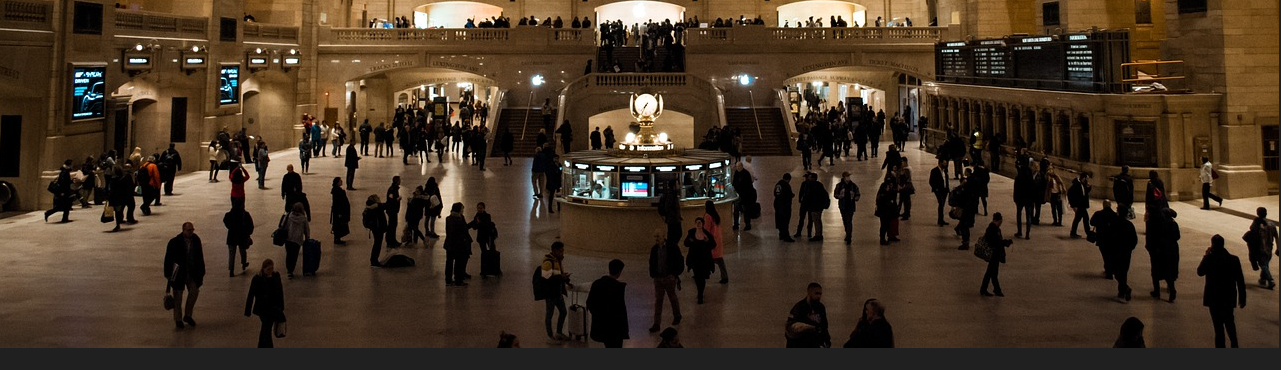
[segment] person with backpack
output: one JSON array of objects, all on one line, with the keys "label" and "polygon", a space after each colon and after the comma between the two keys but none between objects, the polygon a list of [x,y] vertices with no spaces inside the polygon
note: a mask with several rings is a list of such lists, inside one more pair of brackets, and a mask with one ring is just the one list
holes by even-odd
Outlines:
[{"label": "person with backpack", "polygon": [[1121,168],[1121,173],[1113,177],[1112,188],[1114,198],[1116,202],[1116,213],[1122,217],[1133,218],[1128,216],[1132,214],[1132,204],[1134,201],[1134,187],[1133,178],[1128,174],[1130,167],[1124,164]]},{"label": "person with backpack", "polygon": [[55,180],[49,183],[47,190],[53,194],[54,202],[53,208],[44,213],[45,223],[51,215],[62,212],[63,216],[61,222],[63,223],[70,222],[69,216],[74,200],[75,195],[72,189],[72,181],[71,174],[73,160],[67,159],[59,170],[59,174]]},{"label": "person with backpack", "polygon": [[1253,220],[1249,229],[1243,238],[1247,244],[1249,252],[1248,256],[1254,271],[1260,271],[1259,285],[1273,291],[1277,287],[1270,269],[1270,263],[1273,254],[1272,250],[1278,238],[1278,230],[1276,225],[1267,219],[1267,209],[1259,206],[1256,210],[1257,217]]},{"label": "person with backpack", "polygon": [[343,183],[341,178],[335,176],[331,190],[332,201],[331,202],[331,232],[334,236],[334,245],[344,245],[347,243],[341,239],[350,234],[349,223],[351,216],[350,204],[346,192],[343,188]]},{"label": "person with backpack", "polygon": [[243,204],[238,205],[234,203],[232,209],[228,212],[224,214],[223,223],[227,230],[227,243],[229,254],[228,260],[229,276],[234,278],[235,274],[235,258],[237,250],[240,252],[242,272],[247,271],[247,251],[253,242],[251,236],[254,230],[254,222],[251,215],[245,210]]},{"label": "person with backpack", "polygon": [[300,164],[303,174],[307,172],[309,168],[309,161],[312,155],[312,143],[304,138],[299,142],[298,146],[300,158]]},{"label": "person with backpack", "polygon": [[[627,284],[619,281],[624,264],[621,260],[613,259],[608,264],[608,274],[599,278],[592,283],[586,302],[586,307],[593,317],[590,336],[593,340],[601,342],[608,348],[622,348],[622,341],[630,338],[629,333],[627,306],[625,300],[625,289]],[[550,330],[551,305],[548,309],[548,326]],[[562,301],[562,320],[564,314]]]},{"label": "person with backpack", "polygon": [[182,163],[180,154],[175,148],[175,143],[170,143],[168,149],[161,154],[160,161],[160,174],[164,189],[164,195],[169,196],[173,196],[173,183],[176,177],[176,173],[182,169]]},{"label": "person with backpack", "polygon": [[446,286],[460,287],[468,285],[465,280],[471,277],[466,272],[466,264],[472,252],[472,244],[473,240],[470,234],[467,222],[463,216],[464,204],[456,201],[451,207],[451,212],[446,218],[446,233],[444,243],[446,254],[445,270]]},{"label": "person with backpack", "polygon": [[386,214],[380,201],[380,199],[376,194],[372,194],[367,198],[365,210],[362,213],[362,225],[370,231],[373,242],[371,250],[370,266],[375,267],[382,267],[380,260],[383,240],[386,230]]},{"label": "person with backpack", "polygon": [[1149,180],[1147,184],[1147,189],[1145,193],[1145,206],[1146,208],[1145,219],[1161,210],[1169,207],[1169,201],[1163,181],[1159,177],[1158,173],[1154,170],[1149,170]]},{"label": "person with backpack", "polygon": [[[566,316],[565,295],[573,286],[570,280],[572,274],[565,271],[563,266],[564,252],[564,243],[557,241],[551,245],[551,252],[545,256],[539,268],[535,270],[532,284],[535,301],[544,301],[546,309],[545,314],[545,327],[547,336],[550,342],[557,343],[569,339],[563,332]],[[553,315],[553,309],[560,311],[555,332],[553,332],[551,322]],[[596,321],[602,320],[603,315],[607,321],[609,316],[593,312],[594,315],[598,315]],[[590,308],[593,301],[589,292],[588,304]],[[596,327],[593,327],[593,335],[597,335]]]},{"label": "person with backpack", "polygon": [[685,260],[674,240],[668,240],[666,230],[660,228],[655,230],[653,234],[655,243],[650,250],[649,259],[649,275],[653,279],[655,292],[653,323],[649,330],[652,333],[659,332],[662,316],[664,295],[670,300],[673,313],[672,325],[679,325],[682,318],[679,301],[676,291],[679,285],[679,276],[684,270]]},{"label": "person with backpack", "polygon": [[808,171],[811,169],[812,161],[812,152],[813,140],[808,132],[801,132],[797,140],[796,148],[801,154],[801,159],[804,171]]}]

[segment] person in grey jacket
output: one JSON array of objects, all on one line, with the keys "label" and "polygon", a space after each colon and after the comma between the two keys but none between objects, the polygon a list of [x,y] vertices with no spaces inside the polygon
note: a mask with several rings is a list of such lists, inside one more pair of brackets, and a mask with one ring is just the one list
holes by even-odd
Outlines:
[{"label": "person in grey jacket", "polygon": [[301,203],[295,203],[291,212],[285,216],[285,226],[287,231],[286,250],[287,253],[286,260],[287,275],[291,280],[294,276],[293,272],[297,263],[299,252],[303,243],[308,239],[311,239],[308,219]]}]

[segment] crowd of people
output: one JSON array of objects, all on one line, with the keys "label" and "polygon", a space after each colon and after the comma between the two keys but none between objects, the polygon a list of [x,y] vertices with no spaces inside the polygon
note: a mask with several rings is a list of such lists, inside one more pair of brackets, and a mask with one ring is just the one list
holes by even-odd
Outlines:
[{"label": "crowd of people", "polygon": [[[599,62],[595,72],[680,72],[684,71],[684,59],[685,48],[684,44],[685,30],[690,27],[690,23],[682,22],[672,23],[669,19],[662,22],[648,21],[644,23],[633,24],[630,28],[619,20],[601,22],[599,29],[600,48],[605,57]],[[620,61],[615,59],[614,49],[627,46],[640,47],[640,55],[633,66],[623,66]],[[589,60],[585,73],[594,71]]]}]

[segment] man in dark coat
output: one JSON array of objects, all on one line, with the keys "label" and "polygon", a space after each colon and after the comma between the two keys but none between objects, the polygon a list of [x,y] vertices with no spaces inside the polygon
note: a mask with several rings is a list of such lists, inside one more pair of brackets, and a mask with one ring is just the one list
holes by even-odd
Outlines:
[{"label": "man in dark coat", "polygon": [[659,214],[664,220],[666,227],[666,240],[670,241],[674,243],[680,239],[681,235],[681,221],[682,219],[678,194],[679,189],[677,184],[674,180],[668,182],[666,189],[661,195],[657,207]]},{"label": "man in dark coat", "polygon": [[823,291],[821,285],[817,283],[809,283],[806,297],[795,304],[791,310],[787,319],[785,331],[787,348],[825,348],[831,346],[830,334],[828,330],[829,323],[825,307],[821,301]]},{"label": "man in dark coat", "polygon": [[251,236],[254,230],[254,222],[250,214],[241,205],[233,204],[233,209],[224,215],[223,222],[228,231],[226,240],[229,252],[228,262],[229,276],[234,277],[235,256],[238,249],[240,251],[242,271],[245,271],[249,265],[247,261],[247,250],[252,244]]},{"label": "man in dark coat", "polygon": [[1215,329],[1215,342],[1216,348],[1225,348],[1224,334],[1225,328],[1232,348],[1238,348],[1238,342],[1233,310],[1238,306],[1243,309],[1246,305],[1246,297],[1245,282],[1239,257],[1231,254],[1225,249],[1223,237],[1216,234],[1211,238],[1211,243],[1197,269],[1198,276],[1206,276],[1206,281],[1204,291],[1203,306],[1209,307],[1213,324]]},{"label": "man in dark coat", "polygon": [[598,279],[592,283],[585,305],[592,315],[591,331],[590,335],[592,339],[604,343],[606,348],[621,348],[623,340],[629,339],[628,317],[625,299],[625,292],[626,284],[618,280],[624,267],[622,260],[614,259],[609,262],[608,269],[609,274]]},{"label": "man in dark coat", "polygon": [[842,174],[842,180],[835,186],[833,195],[837,202],[838,207],[842,218],[842,222],[845,230],[845,241],[848,246],[852,241],[852,236],[853,228],[852,221],[853,215],[856,210],[856,203],[862,197],[858,186],[850,178],[851,174],[847,171]]},{"label": "man in dark coat", "polygon": [[399,192],[400,184],[400,176],[393,176],[392,183],[387,190],[385,198],[384,208],[387,214],[387,221],[386,240],[389,248],[396,248],[401,244],[396,238],[398,227],[399,215],[401,207],[401,197]]},{"label": "man in dark coat", "polygon": [[1173,302],[1178,294],[1173,284],[1177,280],[1180,255],[1178,240],[1182,237],[1178,224],[1174,219],[1178,214],[1171,209],[1164,208],[1149,215],[1146,228],[1146,248],[1150,255],[1151,275],[1154,288],[1150,295],[1160,300],[1160,293],[1159,282],[1165,280],[1169,292],[1169,302]]},{"label": "man in dark coat", "polygon": [[48,190],[53,194],[54,205],[52,209],[46,211],[44,215],[46,223],[50,215],[62,212],[62,218],[61,222],[69,222],[68,216],[73,204],[75,193],[71,188],[72,184],[72,180],[70,173],[72,170],[72,162],[69,158],[60,169],[59,174],[54,182]]},{"label": "man in dark coat", "polygon": [[299,202],[303,196],[301,175],[294,171],[294,166],[291,164],[287,166],[287,174],[282,177],[281,195],[285,202],[285,213],[292,211],[293,204]]},{"label": "man in dark coat", "polygon": [[346,189],[349,190],[356,190],[354,187],[354,178],[356,170],[359,168],[359,161],[362,159],[355,149],[354,143],[348,145],[346,152],[346,157],[344,158],[345,166],[347,170],[346,181],[347,182]]},{"label": "man in dark coat", "polygon": [[[182,169],[182,162],[180,154],[175,148],[175,144],[171,143],[168,149],[161,154],[160,159],[160,172],[163,185],[164,195],[169,196],[173,195],[173,183],[176,177],[176,173]],[[253,156],[246,156],[247,159]]]},{"label": "man in dark coat", "polygon": [[1128,174],[1129,170],[1128,164],[1121,167],[1121,173],[1117,175],[1113,178],[1112,189],[1114,198],[1116,201],[1116,213],[1127,218],[1134,199],[1134,185],[1133,178]]},{"label": "man in dark coat", "polygon": [[446,251],[446,263],[445,268],[446,286],[466,286],[467,284],[464,280],[470,276],[465,272],[467,261],[472,253],[472,240],[466,220],[463,215],[464,206],[461,202],[452,204],[450,215],[446,217],[446,237],[444,243]]},{"label": "man in dark coat", "polygon": [[1112,259],[1109,253],[1110,245],[1113,241],[1107,238],[1112,232],[1110,228],[1117,218],[1125,218],[1112,211],[1110,200],[1103,200],[1103,209],[1094,213],[1090,221],[1090,226],[1093,228],[1087,230],[1087,239],[1095,243],[1098,247],[1104,263],[1104,275],[1106,279],[1113,279]]},{"label": "man in dark coat", "polygon": [[554,132],[560,134],[560,140],[562,145],[563,153],[569,153],[571,150],[571,145],[573,138],[572,127],[567,120]]},{"label": "man in dark coat", "polygon": [[[164,275],[173,291],[173,296],[176,303],[173,312],[175,324],[178,329],[184,328],[184,323],[193,327],[197,325],[192,318],[192,314],[205,273],[205,265],[200,238],[194,232],[194,226],[191,222],[187,222],[182,225],[182,233],[169,240],[164,259]],[[185,304],[185,312],[182,303],[184,290],[189,291]]]},{"label": "man in dark coat", "polygon": [[776,222],[776,227],[779,232],[779,239],[788,242],[796,241],[788,235],[788,231],[792,210],[792,201],[794,194],[790,185],[791,176],[790,173],[784,173],[781,180],[777,183],[774,189],[774,207]]},{"label": "man in dark coat", "polygon": [[[1040,196],[1035,185],[1030,167],[1024,166],[1019,166],[1017,175],[1014,180],[1013,199],[1017,207],[1016,218],[1016,232],[1015,237],[1023,237],[1030,240],[1030,230],[1032,226],[1033,218],[1033,207],[1035,203],[1035,198]],[[1023,228],[1023,223],[1026,223],[1027,229]]]},{"label": "man in dark coat", "polygon": [[350,203],[345,190],[343,190],[343,184],[340,178],[334,177],[333,184],[331,191],[332,200],[331,203],[331,230],[334,236],[334,245],[344,245],[347,243],[341,239],[350,233],[349,224],[351,217]]},{"label": "man in dark coat", "polygon": [[679,325],[682,318],[679,301],[676,292],[680,282],[679,277],[684,271],[685,262],[684,258],[676,244],[676,240],[666,239],[664,230],[659,229],[654,232],[654,246],[650,249],[649,262],[649,275],[654,281],[655,297],[653,313],[653,324],[649,330],[652,334],[659,331],[662,317],[664,295],[670,300],[673,313],[673,320],[672,325]]},{"label": "man in dark coat", "polygon": [[[805,180],[802,184],[799,194],[799,199],[801,210],[801,215],[797,230],[793,237],[799,237],[803,224],[805,227],[809,241],[821,241],[823,237],[822,230],[822,211],[830,205],[830,199],[822,184],[817,180],[818,176],[814,173],[808,173]],[[808,216],[808,224],[806,221]]]},{"label": "man in dark coat", "polygon": [[1075,214],[1070,234],[1070,238],[1081,238],[1077,231],[1078,224],[1083,220],[1087,231],[1089,230],[1090,222],[1088,213],[1089,205],[1089,195],[1092,187],[1089,183],[1089,179],[1087,174],[1081,173],[1068,190],[1068,198],[1069,206],[1074,210]]},{"label": "man in dark coat", "polygon": [[970,229],[975,226],[975,215],[977,214],[978,200],[975,190],[968,178],[963,178],[960,185],[949,195],[954,198],[953,202],[961,210],[958,224],[954,229],[958,235],[962,237],[962,243],[957,250],[968,250],[970,247]]},{"label": "man in dark coat", "polygon": [[[363,121],[358,130],[360,139],[361,147],[361,155],[368,155],[368,150],[370,139],[370,134],[373,130],[367,119]],[[347,182],[350,184],[350,181]]]},{"label": "man in dark coat", "polygon": [[732,229],[738,231],[740,223],[740,216],[745,226],[744,230],[751,230],[752,213],[748,208],[760,207],[757,203],[757,192],[754,186],[754,179],[751,173],[740,162],[735,164],[735,171],[732,176],[732,185],[739,195],[739,199],[735,202],[733,213],[734,221]]},{"label": "man in dark coat", "polygon": [[601,150],[603,142],[602,135],[599,126],[590,134],[590,143],[592,150]]},{"label": "man in dark coat", "polygon": [[[980,292],[981,296],[991,296],[994,294],[1000,297],[1004,297],[999,281],[999,270],[1000,264],[1006,263],[1006,248],[1012,245],[1012,241],[1008,239],[1003,239],[1000,228],[1003,222],[1003,218],[1002,213],[998,212],[993,214],[992,220],[987,229],[983,237],[988,245],[992,248],[993,252],[988,264],[983,279]],[[993,293],[988,293],[987,288],[990,281],[993,287]]]},{"label": "man in dark coat", "polygon": [[[1138,242],[1135,227],[1127,218],[1112,215],[1112,221],[1105,229],[1105,234],[1098,236],[1105,253],[1105,263],[1117,282],[1117,298],[1129,303],[1132,297],[1132,291],[1128,284],[1128,273],[1130,268],[1132,253]],[[1105,201],[1105,207],[1109,205]]]},{"label": "man in dark coat", "polygon": [[936,197],[938,204],[938,211],[937,222],[938,226],[945,226],[950,224],[944,220],[944,211],[948,195],[951,189],[949,182],[950,178],[947,175],[947,170],[948,160],[939,157],[937,166],[931,170],[929,183],[931,187],[931,191]]}]

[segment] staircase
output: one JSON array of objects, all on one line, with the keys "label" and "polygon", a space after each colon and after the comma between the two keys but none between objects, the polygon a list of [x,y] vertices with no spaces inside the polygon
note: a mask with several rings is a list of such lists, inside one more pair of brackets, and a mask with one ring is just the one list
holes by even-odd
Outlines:
[{"label": "staircase", "polygon": [[[743,154],[757,156],[788,156],[793,155],[791,141],[781,111],[775,107],[763,108],[726,108],[726,126],[736,128],[741,133]],[[757,129],[757,119],[759,119],[759,136]]]},{"label": "staircase", "polygon": [[[621,72],[625,73],[630,72],[642,72],[636,70],[636,62],[640,59],[641,53],[640,47],[615,47],[612,52],[614,60],[620,62]],[[658,73],[663,72],[678,72],[676,71],[663,71],[663,65],[668,53],[665,47],[657,48],[656,57],[652,64],[652,72]],[[608,73],[612,73],[612,68],[613,64],[607,59],[605,51],[598,48],[597,58],[594,67],[596,72],[602,71],[602,67]],[[677,61],[673,61],[673,68],[684,64]]]},{"label": "staircase", "polygon": [[[542,108],[506,108],[499,114],[494,144],[490,154],[497,157],[502,155],[498,141],[504,128],[509,129],[514,138],[512,157],[533,157],[538,131],[543,128]],[[552,139],[553,133],[547,132],[548,139]],[[556,117],[556,111],[553,110],[551,116]],[[522,141],[522,130],[524,130],[524,138]]]}]

